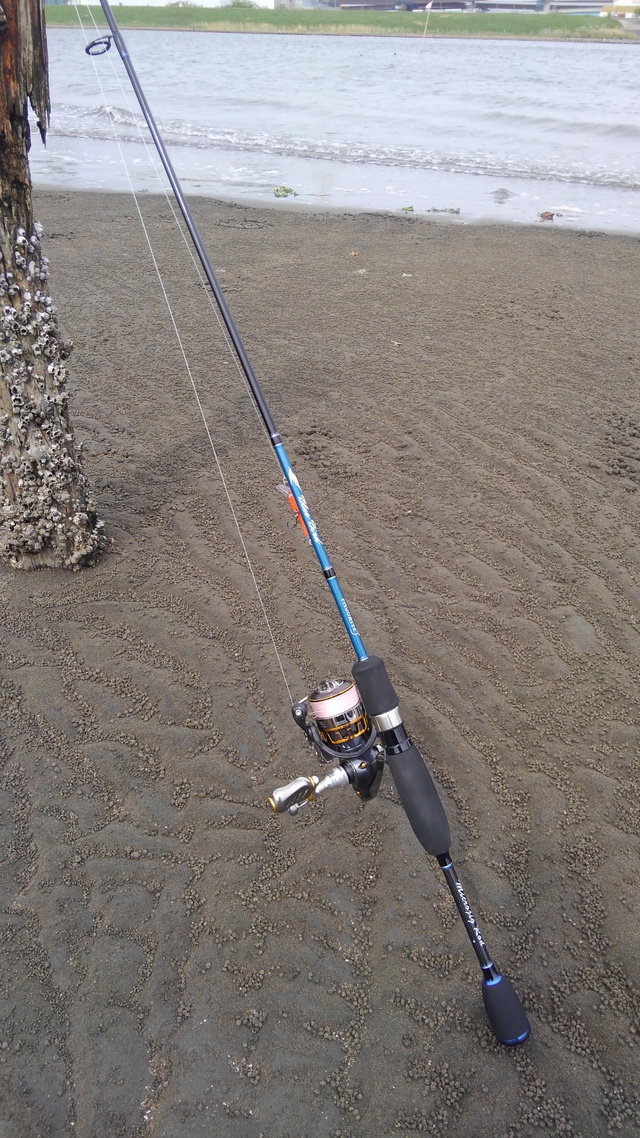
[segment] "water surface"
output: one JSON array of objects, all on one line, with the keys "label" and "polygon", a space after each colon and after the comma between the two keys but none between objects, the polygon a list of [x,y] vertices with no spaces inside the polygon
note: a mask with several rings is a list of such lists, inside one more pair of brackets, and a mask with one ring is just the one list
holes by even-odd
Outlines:
[{"label": "water surface", "polygon": [[[318,206],[377,209],[460,210],[450,216],[464,222],[487,218],[532,222],[542,210],[563,214],[554,223],[640,232],[640,57],[634,46],[513,41],[401,39],[131,31],[125,37],[138,76],[186,190],[218,197],[274,201],[273,187],[286,185],[296,192],[298,202]],[[145,148],[146,129],[116,49],[96,59],[84,54],[85,37],[78,29],[52,29],[48,32],[53,112],[47,150],[34,140],[32,166],[35,184],[110,189],[157,189],[155,154]]]}]

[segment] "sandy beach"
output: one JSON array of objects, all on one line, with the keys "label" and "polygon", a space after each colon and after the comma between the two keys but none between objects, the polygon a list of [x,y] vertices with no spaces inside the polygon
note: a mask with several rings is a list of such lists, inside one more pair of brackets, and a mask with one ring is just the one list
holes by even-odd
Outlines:
[{"label": "sandy beach", "polygon": [[[385,657],[409,728],[429,762],[450,818],[454,859],[495,957],[523,997],[533,1028],[526,1046],[508,1050],[495,1042],[484,1016],[478,965],[437,866],[417,845],[389,778],[369,805],[345,789],[292,817],[273,817],[265,803],[274,786],[319,768],[290,716],[289,697],[131,197],[52,191],[35,196],[62,332],[76,343],[69,362],[75,430],[111,546],[97,566],[79,573],[0,574],[0,841],[1,845],[0,1138],[389,1138],[403,1132],[450,1138],[525,1138],[543,1133],[581,1138],[638,1135],[640,1030],[638,981],[640,392],[637,239],[553,228],[456,225],[407,215],[331,214],[193,200],[194,214],[368,650]],[[348,676],[354,658],[321,573],[282,495],[274,458],[164,199],[141,194],[140,201],[293,697],[329,676]]]}]

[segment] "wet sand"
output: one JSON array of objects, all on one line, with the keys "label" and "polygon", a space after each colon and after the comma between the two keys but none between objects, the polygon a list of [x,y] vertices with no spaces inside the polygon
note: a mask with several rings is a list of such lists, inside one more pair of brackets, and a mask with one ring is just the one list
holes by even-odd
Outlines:
[{"label": "wet sand", "polygon": [[[194,201],[194,213],[368,649],[386,658],[409,727],[428,758],[451,820],[453,854],[492,951],[521,994],[534,1027],[527,1045],[510,1051],[495,1043],[484,1017],[478,966],[437,867],[417,846],[389,780],[366,807],[347,789],[292,818],[272,817],[264,802],[274,786],[317,767],[288,711],[288,695],[130,198],[40,191],[36,201],[63,331],[76,342],[70,362],[74,423],[112,548],[96,567],[77,574],[0,572],[0,835],[2,858],[0,1033],[0,1137],[381,1138],[415,1132],[450,1138],[513,1138],[544,1133],[586,1138],[638,1134],[638,770],[640,391],[638,364],[638,240],[553,229],[455,226],[405,216],[325,215]],[[292,693],[297,698],[325,676],[348,674],[354,656],[309,548],[282,498],[274,459],[162,200],[142,196],[143,207]]]}]

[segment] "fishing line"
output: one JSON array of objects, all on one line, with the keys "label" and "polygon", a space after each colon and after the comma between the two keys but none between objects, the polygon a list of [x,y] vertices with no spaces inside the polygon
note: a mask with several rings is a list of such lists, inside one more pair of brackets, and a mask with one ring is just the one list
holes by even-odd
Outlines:
[{"label": "fishing line", "polygon": [[429,0],[425,8],[427,15],[423,32],[422,39],[422,46],[424,50],[424,41],[426,36],[428,24],[430,16],[433,6],[433,0]]},{"label": "fishing line", "polygon": [[[279,651],[254,569],[231,496],[228,485],[187,354],[165,286],[162,274],[137,197],[113,116],[109,114],[106,94],[95,61],[93,54],[89,51],[105,108],[111,122],[116,143],[158,280],[183,360],[214,458],[220,480],[224,490],[241,546],[252,580],[263,616],[290,702],[293,706],[294,700],[286,675],[281,655]],[[88,39],[77,8],[74,4],[87,45]]]},{"label": "fishing line", "polygon": [[[215,304],[197,258],[176,210],[165,180],[156,163],[154,152],[142,127],[139,116],[135,113],[120,74],[110,54],[108,62],[144,148],[148,160],[166,201],[198,277],[201,286],[205,292],[209,306],[216,320],[221,334],[253,410],[267,441],[268,437],[264,423],[252,398],[250,388],[234,351],[225,326],[218,309]],[[92,42],[96,44],[104,44],[104,51],[99,53],[88,52],[92,59],[97,78],[100,84],[94,55],[109,53],[110,37],[106,36]],[[88,39],[76,4],[73,4],[87,44]],[[90,6],[89,13],[96,33],[100,30]],[[114,121],[105,100],[105,110],[115,130]]]}]

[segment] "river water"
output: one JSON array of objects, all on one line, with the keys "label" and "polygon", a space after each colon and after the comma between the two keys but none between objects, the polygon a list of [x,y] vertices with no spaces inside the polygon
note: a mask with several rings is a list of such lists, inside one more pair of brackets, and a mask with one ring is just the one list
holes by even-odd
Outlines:
[{"label": "river water", "polygon": [[[460,223],[486,219],[530,223],[543,211],[558,213],[553,224],[640,233],[640,46],[522,41],[449,40],[128,31],[124,36],[135,68],[185,190],[220,198],[275,202],[274,187],[286,186],[297,192],[296,202],[324,208],[438,211]],[[50,28],[48,35],[53,113],[47,147],[43,149],[35,132],[30,161],[35,185],[83,189],[123,189],[158,190],[155,154],[142,143],[146,128],[115,47],[97,59],[87,55],[82,31]]]}]

